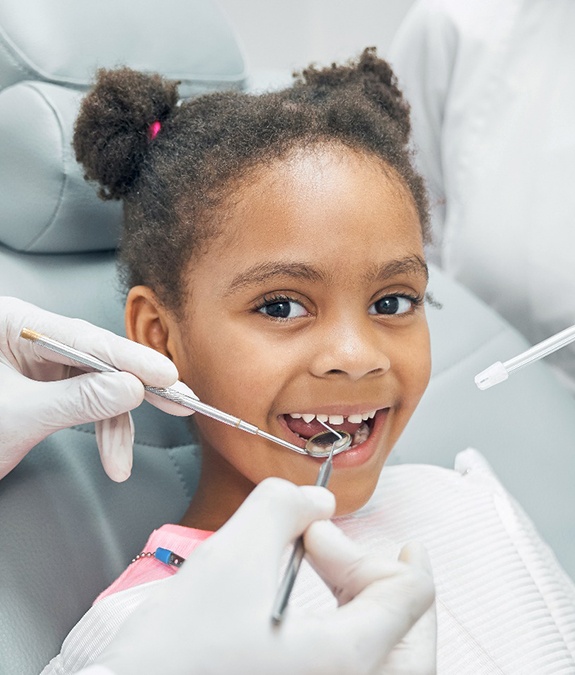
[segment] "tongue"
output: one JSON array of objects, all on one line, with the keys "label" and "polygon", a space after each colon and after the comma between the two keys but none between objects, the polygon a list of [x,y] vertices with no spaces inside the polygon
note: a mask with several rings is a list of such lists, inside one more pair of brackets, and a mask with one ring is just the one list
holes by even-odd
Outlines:
[{"label": "tongue", "polygon": [[[319,433],[327,431],[325,427],[315,418],[309,423],[304,422],[304,420],[300,418],[295,419],[286,414],[284,418],[289,429],[303,438],[308,439]],[[342,425],[328,425],[337,431],[347,431],[352,437],[359,427],[361,423],[350,423],[346,418]]]}]

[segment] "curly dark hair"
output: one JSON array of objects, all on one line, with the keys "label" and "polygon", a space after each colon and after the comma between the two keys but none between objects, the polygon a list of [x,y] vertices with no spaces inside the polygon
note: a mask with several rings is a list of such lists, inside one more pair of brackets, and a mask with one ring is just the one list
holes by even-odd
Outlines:
[{"label": "curly dark hair", "polygon": [[[142,283],[153,288],[162,302],[176,312],[181,306],[184,270],[193,256],[217,233],[224,216],[222,206],[254,171],[298,148],[336,143],[376,157],[398,174],[412,197],[420,219],[424,241],[429,240],[428,207],[424,183],[413,167],[409,143],[410,129],[409,108],[401,93],[389,64],[376,56],[375,48],[367,48],[356,61],[321,69],[311,66],[296,75],[293,86],[281,91],[258,94],[227,92],[206,94],[178,105],[177,84],[154,74],[145,74],[126,68],[98,71],[96,84],[83,101],[74,132],[74,147],[78,161],[84,166],[86,179],[98,181],[102,199],[123,199],[125,222],[120,248],[120,269],[127,288]],[[160,121],[161,131],[151,139],[150,127]]]}]

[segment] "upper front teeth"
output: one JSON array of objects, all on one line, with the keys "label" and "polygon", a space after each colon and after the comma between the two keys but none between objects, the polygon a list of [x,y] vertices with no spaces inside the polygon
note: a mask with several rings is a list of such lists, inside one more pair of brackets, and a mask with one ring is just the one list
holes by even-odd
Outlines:
[{"label": "upper front teeth", "polygon": [[352,423],[360,423],[374,417],[377,411],[373,410],[360,414],[352,414],[346,417],[346,416],[339,414],[330,415],[322,414],[296,413],[290,413],[289,416],[295,419],[303,419],[305,423],[310,423],[316,418],[321,422],[328,423],[332,425],[342,425],[345,419]]}]

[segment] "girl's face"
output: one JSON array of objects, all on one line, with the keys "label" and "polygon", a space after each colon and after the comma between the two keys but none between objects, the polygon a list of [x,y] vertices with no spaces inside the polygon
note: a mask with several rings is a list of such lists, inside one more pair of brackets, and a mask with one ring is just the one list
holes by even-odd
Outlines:
[{"label": "girl's face", "polygon": [[[338,515],[359,509],[371,497],[383,464],[422,396],[430,375],[429,337],[423,303],[427,280],[420,223],[410,195],[393,171],[373,157],[342,148],[324,147],[313,152],[300,151],[265,168],[235,196],[220,234],[189,268],[183,321],[165,317],[166,351],[176,363],[181,377],[200,399],[302,447],[309,436],[324,430],[317,418],[352,434],[355,447],[336,457],[329,488],[336,494]],[[183,524],[215,529],[228,519],[255,485],[268,476],[279,476],[300,484],[314,484],[322,460],[302,455],[199,415],[194,416],[204,449],[202,476],[197,494]]]}]

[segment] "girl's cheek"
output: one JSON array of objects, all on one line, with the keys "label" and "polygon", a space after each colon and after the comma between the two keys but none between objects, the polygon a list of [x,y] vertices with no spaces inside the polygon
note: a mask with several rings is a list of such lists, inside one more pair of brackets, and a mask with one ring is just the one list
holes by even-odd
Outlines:
[{"label": "girl's cheek", "polygon": [[404,366],[403,370],[406,382],[410,383],[410,387],[418,398],[423,394],[429,382],[431,374],[431,356],[429,342],[428,333],[424,332],[413,344],[411,349],[404,349],[402,355]]}]

